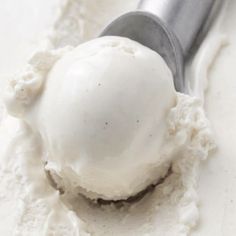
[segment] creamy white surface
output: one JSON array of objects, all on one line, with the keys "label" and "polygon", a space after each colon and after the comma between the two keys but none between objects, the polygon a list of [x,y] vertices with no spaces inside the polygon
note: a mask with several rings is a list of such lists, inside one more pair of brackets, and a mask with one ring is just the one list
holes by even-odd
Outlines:
[{"label": "creamy white surface", "polygon": [[[33,173],[29,172],[28,159],[22,169],[22,158],[14,164],[20,165],[19,171],[28,181],[28,186],[21,186],[33,196],[35,187],[40,193],[39,199],[52,208],[56,217],[60,215],[67,218],[67,212],[63,213],[62,205],[51,202],[51,196],[45,195],[45,187],[51,193],[51,187],[46,183],[43,162],[47,162],[46,167],[58,188],[65,193],[61,197],[61,204],[64,203],[72,209],[78,214],[78,220],[83,219],[85,231],[78,225],[71,229],[101,235],[110,235],[112,231],[117,235],[141,235],[148,232],[152,235],[166,233],[179,235],[188,233],[198,220],[197,198],[195,191],[199,162],[207,157],[209,151],[214,147],[208,122],[205,117],[200,100],[175,92],[170,71],[158,54],[130,40],[116,37],[105,37],[87,43],[76,48],[65,48],[38,52],[30,59],[25,71],[10,80],[4,96],[8,111],[22,120],[21,132],[29,134],[22,141],[38,150],[29,155],[34,161],[31,166],[40,172],[38,180],[42,189],[38,188]],[[105,215],[79,196],[76,188],[91,198],[120,199],[129,197],[144,189],[149,185],[156,182],[167,173],[171,162],[172,170],[168,179],[154,190],[153,196],[144,199],[136,204],[129,204],[121,209],[109,205]],[[48,233],[54,228],[58,235],[62,233],[60,228],[55,228],[58,223],[54,218],[51,220],[45,219]],[[28,221],[16,223],[17,231],[28,232]],[[144,217],[140,211],[142,205],[147,207],[147,203],[153,205],[146,213],[148,218]],[[113,156],[106,157],[111,152],[120,150],[120,145],[126,149]],[[130,219],[121,224],[114,224],[120,217]],[[25,210],[17,214],[19,219],[25,219]],[[161,226],[155,227],[155,221],[168,221]],[[99,139],[85,136],[92,131]],[[16,147],[12,147],[13,153],[22,147],[20,142]],[[113,145],[112,149],[104,144],[104,140]],[[65,221],[67,231],[71,222]],[[36,224],[36,228],[41,224],[46,225],[43,221]],[[104,126],[106,132],[110,127],[111,133],[104,132]],[[27,208],[29,203],[25,203],[23,209]],[[84,113],[89,126],[84,120]],[[159,213],[157,206],[163,212]],[[86,204],[90,209],[85,210]],[[139,219],[143,222],[140,227]],[[41,233],[34,227],[35,232]],[[151,59],[152,63],[146,63]],[[24,198],[22,202],[29,200]],[[97,208],[103,210],[102,206]]]},{"label": "creamy white surface", "polygon": [[[236,102],[236,76],[235,72],[236,58],[236,32],[235,28],[236,16],[236,2],[233,0],[229,0],[225,10],[226,14],[222,17],[223,22],[218,27],[216,31],[212,33],[212,37],[218,38],[221,37],[226,37],[227,44],[222,47],[215,58],[215,62],[209,71],[208,78],[208,87],[205,100],[205,106],[206,112],[214,129],[216,140],[218,147],[217,151],[210,157],[208,161],[201,166],[199,188],[199,195],[201,200],[200,204],[201,208],[201,219],[198,229],[192,234],[195,236],[201,235],[232,236],[236,235],[236,226],[235,222],[236,216],[236,158],[236,149],[235,145],[236,139],[236,110],[235,106]],[[211,45],[212,41],[207,42]]]},{"label": "creamy white surface", "polygon": [[[231,24],[234,18],[236,8],[232,2],[228,9],[229,15],[223,20],[223,32],[230,37],[230,45],[224,54],[216,55],[219,59],[211,70],[210,77],[210,89],[206,101],[206,105],[207,111],[216,131],[219,147],[215,155],[203,169],[199,190],[201,202],[201,208],[204,212],[200,212],[201,222],[199,229],[193,235],[235,235],[234,224],[231,223],[235,215],[235,211],[230,211],[235,208],[235,203],[231,201],[235,194],[233,189],[234,183],[233,176],[235,172],[233,155],[234,151],[234,144],[232,136],[227,136],[235,133],[235,129],[232,125],[231,118],[234,113],[232,113],[232,107],[235,102],[234,91],[234,81],[233,77],[234,73],[233,66],[234,57],[232,52],[235,52],[235,33]],[[177,221],[174,208],[175,204],[162,204],[162,208],[159,208],[158,214],[153,213],[157,220],[156,222],[150,221],[150,215],[147,210],[148,205],[152,210],[160,203],[156,199],[160,198],[159,193],[162,188],[160,188],[152,196],[155,200],[140,203],[143,207],[135,207],[128,211],[129,215],[108,209],[109,215],[106,211],[90,208],[80,200],[80,206],[81,218],[86,219],[87,228],[91,230],[100,226],[109,219],[112,226],[124,235],[123,232],[145,235],[145,232],[156,232],[156,234],[165,232],[173,236],[179,226],[172,223],[163,222],[164,219],[172,219]],[[8,232],[17,224],[14,220],[14,211],[19,217],[23,216],[14,209],[14,207],[21,193],[24,193],[24,187],[18,184],[14,184],[14,176],[7,170],[10,174],[9,180],[5,186],[1,181],[2,192],[8,194],[8,206],[4,200],[0,203],[6,208],[6,212],[1,211],[5,220],[0,228],[5,235],[12,235]],[[10,145],[8,149],[14,150],[11,142],[12,138],[7,139],[6,133],[10,133],[13,137],[15,133],[14,125],[18,123],[12,119],[4,119],[4,125],[1,126],[1,133],[2,139],[6,148],[8,145],[8,139]],[[126,227],[116,228],[118,226],[117,219],[124,219],[125,216]],[[224,69],[225,62],[228,62],[228,75],[227,79],[223,78],[225,70]],[[1,154],[11,160],[10,155],[15,163],[15,156],[10,153],[6,156],[4,149]],[[167,209],[175,215],[174,218],[169,215],[167,218],[163,217]],[[41,222],[34,230],[42,236],[41,226]],[[171,189],[168,187],[163,189],[163,193],[170,195]],[[187,194],[187,199],[192,199],[191,201],[196,202],[195,192],[190,198]],[[34,214],[30,212],[32,218],[39,215],[38,210]],[[6,176],[6,172],[2,172],[4,177],[2,180],[7,180]],[[218,104],[222,104],[223,109],[219,109]],[[223,166],[228,172],[221,171]],[[138,232],[139,225],[144,225]],[[93,222],[99,219],[98,225]],[[154,231],[153,227],[154,225],[158,226]],[[24,228],[25,236],[28,231]],[[214,81],[215,76],[220,79]],[[224,118],[216,115],[220,113]],[[27,224],[27,220],[23,221],[19,221]],[[219,88],[222,95],[219,97]],[[39,166],[39,161],[34,167]],[[214,186],[210,191],[209,186]],[[203,52],[203,58],[207,57]],[[175,175],[172,179],[178,179]],[[53,194],[54,190],[50,189],[51,193]],[[9,194],[8,188],[12,190]],[[211,227],[216,224],[218,227]],[[232,143],[227,141],[232,139]],[[175,194],[172,199],[176,199]],[[11,206],[14,210],[10,211]],[[165,196],[163,199],[169,199]],[[127,229],[133,229],[131,232]],[[214,36],[218,37],[219,33]],[[23,145],[20,141],[19,145]],[[168,181],[164,182],[168,185]],[[62,215],[66,216],[66,212]],[[226,161],[231,159],[231,162]],[[34,157],[38,155],[33,154]],[[29,227],[28,230],[33,229]],[[70,223],[68,223],[70,229]]]}]

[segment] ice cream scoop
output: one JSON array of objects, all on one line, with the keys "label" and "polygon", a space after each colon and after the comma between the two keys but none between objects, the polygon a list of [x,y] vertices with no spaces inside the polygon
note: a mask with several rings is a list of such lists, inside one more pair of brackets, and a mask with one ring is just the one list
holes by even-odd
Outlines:
[{"label": "ice cream scoop", "polygon": [[[32,127],[37,127],[43,140],[48,153],[46,169],[50,171],[55,181],[66,188],[71,188],[73,192],[77,191],[93,199],[100,198],[110,200],[125,199],[138,193],[164,176],[169,168],[169,162],[172,157],[172,145],[167,151],[162,147],[166,142],[167,124],[166,120],[170,109],[176,104],[176,93],[174,87],[172,75],[164,60],[155,51],[127,38],[109,36],[92,40],[75,48],[60,59],[53,67],[47,77],[43,93],[32,111],[27,113],[25,118]],[[61,177],[62,181],[58,181]]]},{"label": "ice cream scoop", "polygon": [[138,10],[124,14],[116,19],[107,26],[102,33],[101,36],[108,35],[113,35],[127,37],[136,41],[154,50],[162,56],[171,70],[174,78],[174,82],[176,90],[182,92],[187,92],[186,89],[183,69],[185,60],[199,32],[208,18],[213,7],[219,1],[211,0],[160,0],[162,1],[154,0],[142,0],[139,5]]}]

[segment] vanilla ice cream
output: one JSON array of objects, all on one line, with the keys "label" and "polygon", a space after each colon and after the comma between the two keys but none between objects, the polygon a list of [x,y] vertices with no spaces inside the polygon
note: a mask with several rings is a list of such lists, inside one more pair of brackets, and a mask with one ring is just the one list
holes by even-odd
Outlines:
[{"label": "vanilla ice cream", "polygon": [[[45,77],[43,86],[37,74],[30,77],[24,76],[10,86],[7,95],[7,102],[11,110],[29,123],[32,128],[39,131],[47,151],[46,168],[61,177],[64,187],[72,185],[74,190],[78,189],[91,198],[115,199],[124,199],[136,194],[151,184],[155,183],[166,174],[169,167],[167,163],[171,161],[173,149],[167,151],[162,148],[166,140],[167,115],[176,102],[176,93],[174,89],[172,74],[160,55],[148,48],[130,39],[117,37],[102,37],[88,42],[68,51],[63,57],[56,62]],[[29,93],[36,93],[40,86],[44,87],[41,95],[31,105]],[[18,101],[11,107],[12,100]],[[23,113],[22,111],[22,106],[26,106]]]},{"label": "vanilla ice cream", "polygon": [[[24,71],[9,81],[5,96],[5,101],[8,112],[18,118],[15,123],[20,122],[20,139],[12,149],[18,159],[13,165],[26,182],[23,186],[27,196],[22,197],[25,206],[16,211],[18,221],[16,225],[17,232],[31,232],[30,221],[24,219],[41,219],[34,227],[34,231],[42,232],[39,228],[42,223],[44,232],[55,232],[64,236],[63,228],[72,229],[70,235],[77,231],[100,235],[111,235],[113,231],[117,236],[125,231],[125,235],[162,234],[167,231],[171,234],[187,233],[195,225],[198,218],[197,198],[195,193],[197,172],[200,160],[205,159],[214,146],[210,128],[199,99],[178,93],[174,90],[173,79],[171,73],[164,61],[157,53],[129,39],[116,37],[103,37],[88,42],[75,48],[69,47],[36,52],[30,60]],[[99,204],[94,207],[88,199],[124,200],[138,193],[151,185],[154,192],[146,191],[144,199],[133,203],[122,201],[128,207],[119,209],[113,208],[113,204],[108,204],[106,211]],[[38,209],[32,204],[39,199],[43,206]],[[168,221],[171,227],[164,223],[155,228],[156,222]],[[123,224],[115,223],[119,218],[123,218]],[[157,205],[161,208],[161,212],[157,214]],[[56,189],[51,189],[50,182]],[[12,163],[10,158],[4,165],[8,162]],[[62,228],[55,227],[60,224]]]},{"label": "vanilla ice cream", "polygon": [[[173,88],[171,75],[157,54],[134,42],[120,39],[96,39],[83,45],[77,46],[82,42],[96,38],[103,27],[118,15],[136,8],[138,0],[74,0],[30,1],[2,0],[0,11],[0,30],[4,36],[0,46],[3,52],[0,57],[1,65],[1,85],[6,80],[2,73],[9,73],[11,78],[5,96],[8,111],[17,118],[10,116],[0,102],[0,235],[6,235],[111,236],[147,236],[165,235],[170,236],[235,235],[235,188],[235,175],[234,140],[235,126],[233,120],[236,114],[232,108],[235,102],[234,60],[236,40],[234,27],[236,6],[234,1],[228,1],[221,10],[221,14],[194,57],[188,61],[186,79],[191,96],[176,93]],[[156,186],[134,201],[102,202],[91,201],[82,195],[92,198],[119,199],[135,194],[152,182]],[[116,62],[116,56],[123,59],[115,64],[128,69],[129,77],[116,66],[113,73],[111,65]],[[204,161],[215,146],[214,138],[219,148],[210,160]],[[148,170],[142,181],[139,175],[133,184],[131,174],[143,173]],[[33,49],[38,49],[24,67],[26,58]],[[204,109],[210,118],[215,132],[213,138],[211,126],[206,118]],[[112,167],[114,175],[101,184],[106,175],[111,175]],[[154,67],[155,60],[159,66],[152,72],[148,69]],[[112,182],[120,184],[116,193]],[[47,36],[43,36],[43,29],[48,29]],[[133,156],[135,148],[139,159]],[[122,150],[129,146],[133,146],[120,154]],[[154,58],[141,63],[147,57]],[[100,177],[91,181],[95,174]],[[111,192],[104,192],[111,187]],[[154,80],[153,73],[158,76]],[[119,91],[123,96],[117,96]],[[108,67],[107,61],[112,62]],[[121,116],[121,109],[125,111]],[[110,158],[103,158],[109,154]],[[198,189],[199,172],[200,180]],[[128,173],[128,167],[132,172]]]}]

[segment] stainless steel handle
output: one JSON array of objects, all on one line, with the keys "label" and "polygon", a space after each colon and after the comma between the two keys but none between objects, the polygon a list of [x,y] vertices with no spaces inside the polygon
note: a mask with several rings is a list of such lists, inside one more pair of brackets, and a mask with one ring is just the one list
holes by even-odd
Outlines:
[{"label": "stainless steel handle", "polygon": [[159,17],[175,34],[178,39],[182,49],[185,56],[188,52],[204,22],[208,16],[213,5],[216,0],[141,0],[138,9],[143,11],[147,11],[152,13]]}]

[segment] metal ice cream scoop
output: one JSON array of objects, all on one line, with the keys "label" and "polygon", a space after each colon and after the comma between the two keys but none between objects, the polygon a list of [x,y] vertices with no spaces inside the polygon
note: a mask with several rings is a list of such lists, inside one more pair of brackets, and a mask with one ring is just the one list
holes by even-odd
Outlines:
[{"label": "metal ice cream scoop", "polygon": [[156,51],[163,57],[173,74],[175,87],[177,91],[186,92],[184,73],[184,66],[185,60],[189,53],[199,32],[205,23],[211,11],[216,0],[142,0],[139,5],[138,10],[124,14],[116,19],[107,26],[102,33],[101,36],[112,35],[126,37],[134,40]]}]

